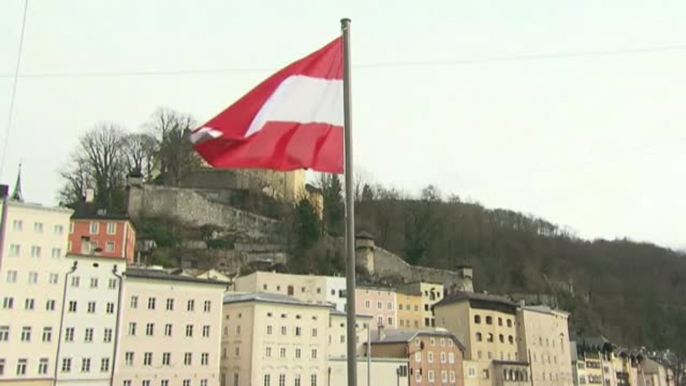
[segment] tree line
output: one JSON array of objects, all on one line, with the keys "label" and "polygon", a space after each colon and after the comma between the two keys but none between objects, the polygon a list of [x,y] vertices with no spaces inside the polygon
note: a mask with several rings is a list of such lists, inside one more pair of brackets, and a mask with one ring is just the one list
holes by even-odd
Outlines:
[{"label": "tree line", "polygon": [[144,123],[139,131],[131,132],[118,123],[99,123],[82,135],[67,164],[60,173],[64,183],[57,196],[62,205],[72,205],[83,200],[87,191],[92,190],[94,194],[94,202],[101,208],[117,211],[124,211],[126,179],[130,176],[141,178],[145,181],[175,186],[191,171],[200,166],[202,161],[196,155],[188,138],[191,131],[198,125],[193,116],[162,108],[154,112],[149,121]]}]

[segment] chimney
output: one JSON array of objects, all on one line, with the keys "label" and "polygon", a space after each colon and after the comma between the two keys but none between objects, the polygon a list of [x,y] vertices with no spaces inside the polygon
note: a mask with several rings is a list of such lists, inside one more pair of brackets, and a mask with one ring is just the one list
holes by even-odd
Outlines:
[{"label": "chimney", "polygon": [[94,201],[94,190],[92,189],[86,189],[85,194],[85,201],[86,203],[90,203]]}]

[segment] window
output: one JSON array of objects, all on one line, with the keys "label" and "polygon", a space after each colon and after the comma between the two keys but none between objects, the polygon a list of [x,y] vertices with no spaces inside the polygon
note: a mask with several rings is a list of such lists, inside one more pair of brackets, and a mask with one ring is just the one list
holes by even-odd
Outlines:
[{"label": "window", "polygon": [[41,252],[41,247],[39,246],[32,246],[31,249],[31,257],[34,258],[40,258]]},{"label": "window", "polygon": [[200,382],[200,386],[207,386],[208,384],[208,383],[207,379],[202,379]]},{"label": "window", "polygon": [[500,343],[504,343],[505,341],[504,336],[503,334],[499,334],[499,339]]},{"label": "window", "polygon": [[117,280],[115,279],[109,279],[108,282],[108,288],[111,289],[116,289],[117,285]]},{"label": "window", "polygon": [[61,225],[55,225],[54,228],[54,234],[60,236],[63,234],[63,226]]},{"label": "window", "polygon": [[314,328],[312,330],[312,337],[317,337],[317,330],[318,329]]},{"label": "window", "polygon": [[134,361],[134,353],[132,352],[126,352],[125,355],[125,364],[128,366],[132,366]]},{"label": "window", "polygon": [[98,286],[98,278],[91,278],[90,281],[90,288],[97,288]]},{"label": "window", "polygon": [[115,248],[115,243],[113,242],[106,242],[105,248],[106,252],[114,252]]},{"label": "window", "polygon": [[295,374],[294,377],[294,386],[301,386],[301,378],[300,374]]},{"label": "window", "polygon": [[208,300],[204,302],[203,312],[210,312],[211,310],[211,301]]},{"label": "window", "polygon": [[71,358],[63,358],[61,369],[61,372],[66,373],[67,373],[71,371]]},{"label": "window", "polygon": [[507,326],[508,327],[512,327],[512,321],[509,319],[508,318],[506,322]]},{"label": "window", "polygon": [[99,223],[95,222],[90,222],[90,228],[89,226],[90,234],[98,234],[99,232]]},{"label": "window", "polygon": [[182,385],[185,386],[191,386],[191,380],[189,379],[184,379]]},{"label": "window", "polygon": [[476,367],[472,366],[471,365],[468,369],[468,377],[473,378],[477,377],[476,376]]},{"label": "window", "polygon": [[75,329],[73,327],[69,327],[65,329],[65,342],[73,342],[74,340],[74,333]]},{"label": "window", "polygon": [[108,343],[112,341],[112,329],[110,328],[106,328],[104,329],[103,338],[103,342]]},{"label": "window", "polygon": [[387,302],[387,309],[389,310],[393,310],[393,306],[392,302]]},{"label": "window", "polygon": [[152,364],[152,354],[151,352],[147,352],[145,353],[144,354],[144,358],[143,365],[146,366],[151,366]]},{"label": "window", "polygon": [[311,380],[310,385],[313,386],[317,386],[317,375],[315,374],[311,374]]},{"label": "window", "polygon": [[130,322],[129,324],[128,333],[129,335],[134,336],[136,335],[136,323],[134,322]]},{"label": "window", "polygon": [[236,327],[236,334],[239,335],[240,335],[241,331],[241,326],[239,325],[237,326]]},{"label": "window", "polygon": [[210,327],[209,325],[205,325],[204,327],[203,325],[203,329],[202,336],[205,337],[209,337],[210,335]]},{"label": "window", "polygon": [[202,353],[201,356],[201,365],[207,366],[209,362],[209,353]]},{"label": "window", "polygon": [[489,333],[487,338],[487,342],[493,342],[494,340],[494,335],[491,333]]},{"label": "window", "polygon": [[90,358],[83,358],[82,361],[81,372],[89,372],[90,370],[91,361]]},{"label": "window", "polygon": [[514,344],[514,341],[513,336],[509,335],[511,336],[508,336],[508,341],[510,344]]},{"label": "window", "polygon": [[441,352],[440,355],[440,360],[441,364],[445,364],[447,360],[447,356],[445,352]]},{"label": "window", "polygon": [[10,327],[8,326],[0,326],[0,342],[5,342],[9,340],[9,335]]},{"label": "window", "polygon": [[371,301],[367,300],[365,302],[365,308],[367,309],[371,308],[370,302]]},{"label": "window", "polygon": [[35,222],[34,225],[34,232],[37,233],[43,233],[43,223],[37,222]]},{"label": "window", "polygon": [[285,358],[286,356],[286,349],[285,347],[281,347],[280,350],[280,358]]},{"label": "window", "polygon": [[272,330],[273,330],[271,325],[268,325],[267,328],[267,335],[272,335]]},{"label": "window", "polygon": [[484,379],[488,379],[490,378],[490,374],[488,369],[484,369],[482,374]]},{"label": "window", "polygon": [[491,316],[486,316],[486,324],[491,325],[493,323],[492,318]]},{"label": "window", "polygon": [[434,353],[432,352],[428,352],[427,355],[427,359],[428,363],[433,363],[434,355]]},{"label": "window", "polygon": [[59,248],[52,248],[51,253],[51,257],[54,259],[59,259],[61,256],[61,249]]},{"label": "window", "polygon": [[188,366],[192,365],[192,353],[188,353],[188,352],[184,354],[184,365]]},{"label": "window", "polygon": [[391,327],[393,326],[393,317],[389,316],[387,319],[388,323],[388,326]]},{"label": "window", "polygon": [[51,342],[52,336],[52,327],[44,327],[43,330],[42,341],[45,342]]},{"label": "window", "polygon": [[502,326],[503,325],[503,321],[501,317],[498,317],[498,326]]},{"label": "window", "polygon": [[267,357],[271,357],[272,348],[270,347],[266,347],[265,352],[265,356]]},{"label": "window", "polygon": [[172,336],[172,324],[166,324],[165,327],[165,336]]},{"label": "window", "polygon": [[30,298],[26,298],[28,299],[25,299],[25,309],[28,310],[33,310],[34,308],[34,299]]},{"label": "window", "polygon": [[116,233],[116,225],[117,224],[109,222],[111,223],[107,223],[107,234],[108,234],[112,235]]},{"label": "window", "polygon": [[422,373],[420,368],[419,371],[415,371],[415,380],[418,384],[419,383],[422,381]]},{"label": "window", "polygon": [[48,369],[48,365],[49,361],[48,358],[41,358],[39,362],[38,370],[38,374],[44,375],[47,374]]},{"label": "window", "polygon": [[137,308],[138,304],[138,296],[132,296],[130,299],[130,308],[135,309]]},{"label": "window", "polygon": [[160,386],[169,386],[169,381],[168,379],[164,379],[160,381]]},{"label": "window", "polygon": [[193,325],[189,324],[187,325],[186,326],[186,337],[192,337],[193,335]]},{"label": "window", "polygon": [[156,298],[152,297],[149,297],[148,300],[148,309],[150,310],[154,310],[155,308],[156,302]]},{"label": "window", "polygon": [[58,282],[59,277],[58,274],[51,273],[50,275],[49,273],[49,284],[57,284]]},{"label": "window", "polygon": [[263,385],[266,386],[271,386],[270,383],[270,374],[264,374],[263,381]]},{"label": "window", "polygon": [[96,303],[91,301],[92,302],[88,302],[87,311],[89,313],[95,313],[96,309]]},{"label": "window", "polygon": [[281,329],[281,335],[287,335],[287,326],[282,326]]},{"label": "window", "polygon": [[9,256],[11,257],[15,257],[19,256],[20,252],[20,246],[17,244],[11,244],[10,247]]},{"label": "window", "polygon": [[21,220],[14,220],[13,223],[13,230],[16,231],[22,231],[23,229],[23,221]]},{"label": "window", "polygon": [[3,308],[6,309],[12,309],[13,307],[13,298],[11,297],[7,297],[3,298]]},{"label": "window", "polygon": [[153,336],[154,334],[154,323],[148,323],[146,326],[146,335],[149,336]]},{"label": "window", "polygon": [[21,337],[21,341],[24,342],[30,342],[31,338],[31,327],[23,327],[22,330]]},{"label": "window", "polygon": [[421,363],[422,357],[421,351],[416,351],[415,354],[415,361],[419,363],[420,361]]},{"label": "window", "polygon": [[381,301],[378,301],[377,304],[377,309],[382,309],[383,307],[383,305]]},{"label": "window", "polygon": [[15,283],[17,278],[17,271],[11,270],[7,272],[7,277],[6,281],[9,283]]},{"label": "window", "polygon": [[142,382],[142,386],[149,386],[151,385],[151,381],[146,379],[147,380],[143,380]]},{"label": "window", "polygon": [[76,276],[75,276],[71,278],[71,286],[74,287],[79,287],[80,283],[80,277]]},{"label": "window", "polygon": [[450,371],[449,374],[449,379],[450,383],[455,383],[456,379],[456,376],[455,371]]},{"label": "window", "polygon": [[188,300],[187,305],[187,311],[194,311],[195,300]]},{"label": "window", "polygon": [[170,298],[166,299],[166,310],[171,311],[173,311],[174,307],[174,299]]},{"label": "window", "polygon": [[480,324],[481,322],[481,316],[479,315],[475,315],[474,318],[474,323],[476,324]]},{"label": "window", "polygon": [[49,311],[54,311],[55,309],[55,300],[47,300],[46,303],[46,310]]},{"label": "window", "polygon": [[106,313],[111,314],[115,313],[114,312],[114,303],[112,302],[108,302],[106,306]]},{"label": "window", "polygon": [[435,346],[436,343],[435,338],[430,338],[430,344],[431,346]]},{"label": "window", "polygon": [[86,328],[85,331],[84,341],[87,342],[92,342],[93,340],[93,328]]},{"label": "window", "polygon": [[317,359],[317,349],[312,349],[311,352],[311,359]]}]

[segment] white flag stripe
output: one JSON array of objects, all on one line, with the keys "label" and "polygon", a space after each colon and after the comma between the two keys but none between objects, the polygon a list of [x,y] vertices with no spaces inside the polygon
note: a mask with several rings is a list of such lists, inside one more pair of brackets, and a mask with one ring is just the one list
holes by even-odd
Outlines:
[{"label": "white flag stripe", "polygon": [[223,132],[207,127],[202,127],[201,129],[195,132],[191,133],[189,138],[192,143],[199,143],[209,139],[214,139],[219,137],[223,135]]},{"label": "white flag stripe", "polygon": [[343,126],[343,84],[341,80],[317,78],[300,75],[294,75],[287,78],[281,83],[256,115],[245,135],[247,137],[261,130],[268,121],[308,123],[324,123],[336,126]]}]

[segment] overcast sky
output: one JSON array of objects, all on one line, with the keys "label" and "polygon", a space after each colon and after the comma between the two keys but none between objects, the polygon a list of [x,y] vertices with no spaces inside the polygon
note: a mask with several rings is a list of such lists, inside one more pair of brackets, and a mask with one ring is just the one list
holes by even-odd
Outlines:
[{"label": "overcast sky", "polygon": [[[443,192],[472,198],[489,207],[501,207],[534,214],[569,227],[585,238],[625,237],[681,247],[686,245],[686,1],[610,1],[584,0],[549,1],[294,1],[30,0],[23,55],[3,181],[14,183],[17,163],[24,163],[24,196],[31,201],[53,204],[60,182],[57,170],[65,164],[80,135],[99,121],[116,121],[136,131],[159,105],[190,113],[202,121],[212,117],[276,69],[320,47],[338,35],[340,17],[352,18],[353,89],[355,161],[377,181],[415,193],[429,183],[437,184]],[[4,141],[24,0],[0,1],[0,136]],[[144,75],[140,72],[185,72],[228,69],[224,72]],[[623,54],[589,54],[619,51]]]}]

